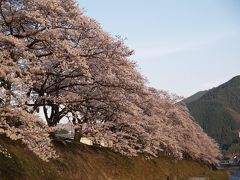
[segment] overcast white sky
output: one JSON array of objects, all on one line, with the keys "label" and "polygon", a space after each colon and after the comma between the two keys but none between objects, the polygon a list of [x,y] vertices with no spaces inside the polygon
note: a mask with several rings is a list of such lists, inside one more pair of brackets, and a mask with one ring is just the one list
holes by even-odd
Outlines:
[{"label": "overcast white sky", "polygon": [[80,7],[85,9],[87,15],[93,17],[101,23],[105,31],[109,32],[113,35],[120,35],[127,38],[126,44],[131,48],[135,50],[135,55],[131,58],[136,61],[139,69],[145,77],[147,77],[151,85],[157,88],[164,89],[182,96],[188,96],[200,90],[208,89],[218,85],[228,80],[234,76],[240,75],[240,0],[200,0],[196,1],[188,0],[123,0],[119,1],[107,0],[78,0]]}]

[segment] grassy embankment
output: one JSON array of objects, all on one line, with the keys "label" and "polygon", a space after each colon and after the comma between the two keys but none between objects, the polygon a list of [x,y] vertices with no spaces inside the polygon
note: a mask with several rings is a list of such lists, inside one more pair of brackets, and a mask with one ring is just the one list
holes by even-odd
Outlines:
[{"label": "grassy embankment", "polygon": [[59,160],[52,160],[49,162],[44,162],[38,158],[23,145],[20,142],[12,141],[0,135],[0,145],[6,149],[12,158],[7,158],[0,152],[0,179],[12,179],[10,180],[19,179],[31,179],[58,180],[62,179],[93,180],[114,179],[135,180],[133,179],[139,180],[144,179],[149,180],[166,179],[168,176],[171,179],[181,179],[185,180],[193,176],[203,176],[208,177],[212,180],[223,180],[228,179],[226,172],[222,171],[213,171],[208,166],[196,161],[188,160],[184,160],[178,161],[168,157],[163,156],[156,159],[147,160],[142,157],[132,158],[128,158],[105,148],[95,147],[91,147],[86,145],[60,142],[55,142],[55,145],[60,155]]}]

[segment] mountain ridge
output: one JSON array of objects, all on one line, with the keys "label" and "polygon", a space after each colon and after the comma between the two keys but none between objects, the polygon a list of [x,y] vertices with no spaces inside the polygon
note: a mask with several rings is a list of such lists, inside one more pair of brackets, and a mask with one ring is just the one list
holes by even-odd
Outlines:
[{"label": "mountain ridge", "polygon": [[209,136],[213,137],[220,145],[223,149],[227,149],[234,143],[239,142],[238,132],[240,131],[240,75],[234,77],[225,83],[224,83],[219,86],[206,91],[201,91],[187,98],[183,101],[187,106],[191,114]]},{"label": "mountain ridge", "polygon": [[188,97],[183,100],[184,103],[190,103],[197,100],[202,97],[202,96],[208,92],[208,90],[202,90],[204,91],[200,91]]}]

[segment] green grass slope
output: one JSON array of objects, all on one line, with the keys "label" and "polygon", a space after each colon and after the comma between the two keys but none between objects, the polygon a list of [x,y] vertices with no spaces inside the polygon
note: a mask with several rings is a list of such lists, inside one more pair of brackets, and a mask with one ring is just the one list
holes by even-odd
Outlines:
[{"label": "green grass slope", "polygon": [[229,81],[219,86],[208,91],[202,96],[194,101],[190,101],[189,103],[186,103],[189,109],[191,114],[195,119],[202,127],[208,135],[212,137],[225,149],[231,146],[231,144],[238,142],[238,131],[240,131],[240,76],[237,76]]},{"label": "green grass slope", "polygon": [[141,179],[150,180],[165,179],[168,177],[171,179],[176,178],[179,180],[185,180],[193,176],[203,176],[208,177],[212,180],[225,180],[229,178],[225,171],[215,171],[210,169],[210,167],[200,162],[189,160],[184,160],[178,161],[165,156],[158,158],[148,160],[142,157],[132,158],[128,158],[105,148],[87,146],[87,145],[68,143],[58,141],[54,143],[57,150],[60,155],[59,160],[52,160],[49,162],[44,162],[38,158],[23,145],[20,142],[12,141],[5,137],[0,136],[0,145],[5,148],[11,156],[11,158],[6,157],[0,152],[0,180],[6,180],[23,179],[36,180],[40,179],[49,180],[73,179],[80,180],[103,180],[107,179],[122,180],[143,180]]}]

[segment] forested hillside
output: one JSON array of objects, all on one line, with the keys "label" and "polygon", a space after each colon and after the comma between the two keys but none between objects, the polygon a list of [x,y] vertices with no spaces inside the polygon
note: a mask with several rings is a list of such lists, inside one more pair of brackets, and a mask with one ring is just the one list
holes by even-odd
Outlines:
[{"label": "forested hillside", "polygon": [[218,87],[211,89],[201,96],[193,101],[186,99],[185,101],[189,109],[191,114],[195,119],[201,126],[209,136],[213,137],[220,144],[223,149],[228,149],[231,145],[239,142],[238,132],[240,129],[240,76],[236,76],[229,81],[223,84]]}]

